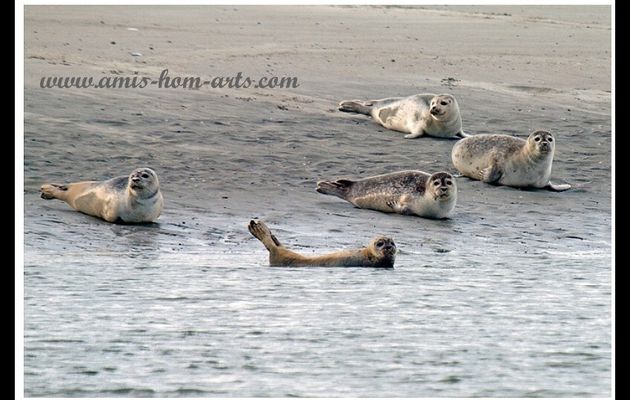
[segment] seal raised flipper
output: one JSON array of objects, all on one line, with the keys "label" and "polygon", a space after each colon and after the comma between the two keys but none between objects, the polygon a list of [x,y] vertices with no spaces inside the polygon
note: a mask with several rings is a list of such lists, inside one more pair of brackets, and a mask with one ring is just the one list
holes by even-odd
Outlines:
[{"label": "seal raised flipper", "polygon": [[267,249],[271,251],[276,249],[278,247],[283,247],[278,240],[271,232],[269,228],[261,221],[251,220],[248,226],[248,230],[249,230],[251,234],[264,244]]}]

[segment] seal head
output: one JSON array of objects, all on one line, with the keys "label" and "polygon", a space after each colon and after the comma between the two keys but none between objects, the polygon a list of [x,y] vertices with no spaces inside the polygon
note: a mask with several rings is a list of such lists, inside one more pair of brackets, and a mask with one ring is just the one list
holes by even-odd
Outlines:
[{"label": "seal head", "polygon": [[452,197],[456,195],[457,189],[455,181],[453,177],[450,173],[444,172],[439,172],[431,175],[426,185],[426,189],[427,193],[431,195],[433,199],[443,201],[447,201]]},{"label": "seal head", "polygon": [[549,131],[539,130],[534,132],[528,137],[527,142],[527,148],[531,155],[541,158],[549,157],[549,156],[553,157],[555,150],[555,142],[554,137]]},{"label": "seal head", "polygon": [[146,198],[154,196],[159,191],[159,181],[156,173],[150,168],[137,168],[129,175],[128,182],[128,189],[139,198]]},{"label": "seal head", "polygon": [[432,98],[430,102],[429,111],[433,118],[439,120],[445,119],[450,119],[453,113],[459,113],[459,108],[455,99],[452,95],[446,94],[442,94],[436,96]]},{"label": "seal head", "polygon": [[395,256],[397,248],[394,242],[391,238],[384,236],[378,236],[372,240],[369,247],[370,247],[375,255],[385,258],[391,258]]}]

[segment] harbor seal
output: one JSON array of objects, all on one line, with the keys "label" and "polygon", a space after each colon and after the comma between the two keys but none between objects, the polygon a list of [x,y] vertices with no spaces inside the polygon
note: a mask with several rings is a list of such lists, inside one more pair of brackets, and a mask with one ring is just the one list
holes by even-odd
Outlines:
[{"label": "harbor seal", "polygon": [[269,252],[269,260],[270,266],[296,267],[318,266],[325,267],[362,267],[385,268],[393,268],[396,254],[396,246],[393,240],[384,236],[379,236],[372,240],[368,246],[359,249],[339,251],[324,255],[318,256],[307,256],[301,255],[285,248],[271,232],[269,228],[261,221],[251,220],[248,226],[250,233],[264,244]]},{"label": "harbor seal", "polygon": [[438,219],[447,218],[452,212],[457,202],[457,187],[456,182],[452,175],[446,172],[439,172],[432,175],[422,171],[407,170],[355,180],[341,179],[334,181],[318,181],[316,191],[320,193],[339,197],[351,203],[357,207],[392,213]]},{"label": "harbor seal", "polygon": [[452,150],[452,161],[457,170],[465,176],[488,183],[516,187],[544,188],[555,191],[563,191],[572,188],[567,184],[554,184],[550,182],[555,146],[554,136],[550,132],[542,130],[538,130],[530,134],[527,140],[511,136],[491,134],[477,135],[462,140],[456,143]]},{"label": "harbor seal", "polygon": [[451,138],[460,138],[472,136],[465,133],[462,128],[462,121],[458,104],[455,98],[449,94],[419,94],[407,97],[395,97],[369,101],[353,100],[339,102],[339,111],[352,112],[369,115],[378,123],[388,129],[408,133],[404,137],[409,139],[427,135],[436,137]]},{"label": "harbor seal", "polygon": [[158,218],[163,208],[163,199],[157,175],[151,168],[137,168],[128,176],[122,176],[103,181],[88,181],[65,184],[43,184],[40,189],[42,199],[56,199],[63,200],[76,210],[89,215],[101,218],[106,221],[114,223],[138,223],[151,222]]}]

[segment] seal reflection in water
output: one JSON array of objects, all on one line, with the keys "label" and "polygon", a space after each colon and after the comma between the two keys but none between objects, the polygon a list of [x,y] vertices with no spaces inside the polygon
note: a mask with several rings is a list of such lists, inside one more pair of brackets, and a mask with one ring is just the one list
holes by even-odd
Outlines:
[{"label": "seal reflection in water", "polygon": [[342,198],[359,208],[371,209],[384,212],[438,219],[448,218],[452,212],[457,202],[457,187],[456,182],[452,175],[446,172],[441,172],[430,174],[422,171],[408,170],[374,176],[358,180],[341,179],[334,181],[321,181],[317,183],[317,192]]},{"label": "seal reflection in water", "polygon": [[459,107],[455,97],[449,94],[419,94],[407,97],[396,97],[377,100],[347,100],[339,103],[339,110],[345,112],[352,112],[369,115],[378,123],[388,129],[408,133],[404,137],[410,139],[425,135],[447,138],[466,137],[470,136],[463,131]]},{"label": "seal reflection in water", "polygon": [[462,140],[456,143],[452,151],[452,160],[454,165],[462,175],[488,183],[523,188],[527,187],[538,188],[543,188],[555,191],[563,191],[572,188],[567,184],[554,184],[550,182],[555,146],[554,136],[549,132],[539,129],[528,136],[527,140],[520,138],[504,135],[476,135]]},{"label": "seal reflection in water", "polygon": [[300,267],[314,266],[329,267],[363,267],[386,268],[393,268],[395,259],[396,247],[392,239],[382,236],[377,237],[366,247],[360,249],[339,251],[324,255],[318,256],[307,256],[301,255],[285,248],[271,232],[269,228],[261,221],[251,220],[248,226],[250,233],[264,244],[269,252],[269,262],[271,266]]},{"label": "seal reflection in water", "polygon": [[88,181],[65,184],[45,184],[41,186],[40,192],[43,199],[58,199],[64,201],[76,210],[89,215],[101,218],[105,221],[119,223],[142,223],[151,222],[158,218],[163,208],[163,199],[157,175],[151,168],[138,168],[128,176],[122,176],[103,181]]}]

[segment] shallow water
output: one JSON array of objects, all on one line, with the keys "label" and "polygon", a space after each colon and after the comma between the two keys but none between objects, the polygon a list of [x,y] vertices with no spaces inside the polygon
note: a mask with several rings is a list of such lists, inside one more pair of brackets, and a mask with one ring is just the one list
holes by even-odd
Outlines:
[{"label": "shallow water", "polygon": [[[88,243],[69,236],[46,239],[64,248],[64,252],[27,247],[25,273],[25,384],[27,396],[161,396],[448,396],[452,397],[491,396],[605,396],[610,394],[610,257],[608,251],[551,249],[528,255],[514,249],[497,258],[476,243],[449,249],[400,250],[395,270],[348,268],[268,268],[262,246],[242,232],[214,230],[220,244],[210,245],[188,239],[170,219],[148,226],[111,226],[76,213],[60,211],[70,219],[81,219],[81,229],[99,230],[103,243]],[[38,226],[28,226],[27,237],[41,236]]]}]

